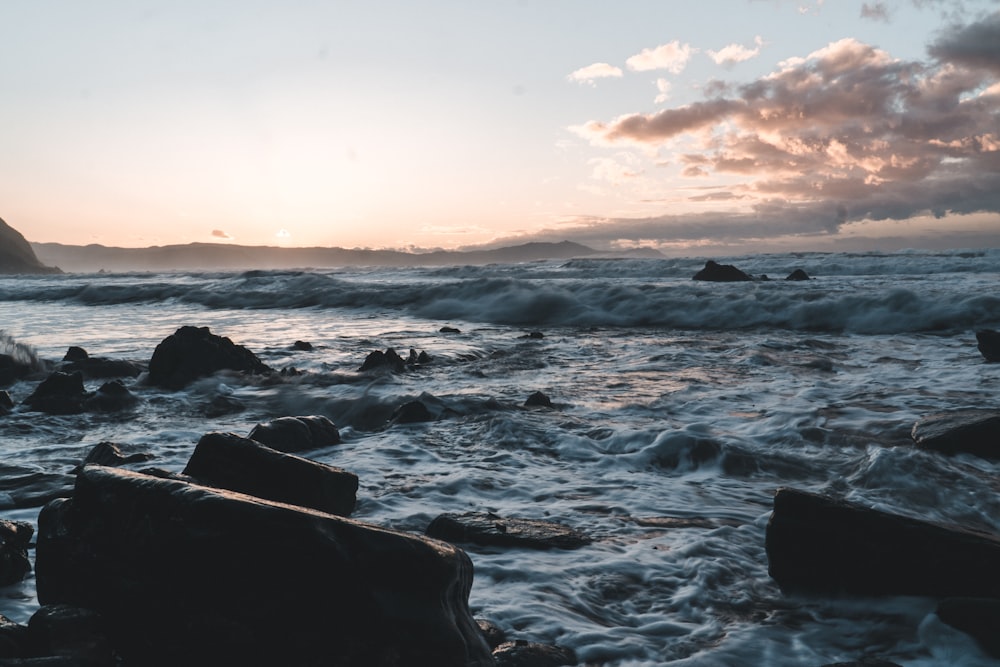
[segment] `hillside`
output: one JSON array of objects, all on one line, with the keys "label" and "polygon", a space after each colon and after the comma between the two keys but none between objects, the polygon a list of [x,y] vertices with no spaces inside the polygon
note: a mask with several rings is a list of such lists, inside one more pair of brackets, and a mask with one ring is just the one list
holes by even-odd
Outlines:
[{"label": "hillside", "polygon": [[42,274],[59,273],[60,269],[44,265],[37,257],[31,246],[20,232],[11,227],[0,218],[0,274]]}]

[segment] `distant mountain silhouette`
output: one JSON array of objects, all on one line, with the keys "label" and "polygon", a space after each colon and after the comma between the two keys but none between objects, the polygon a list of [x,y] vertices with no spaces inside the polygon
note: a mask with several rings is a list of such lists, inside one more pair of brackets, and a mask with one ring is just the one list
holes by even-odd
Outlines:
[{"label": "distant mountain silhouette", "polygon": [[389,250],[349,249],[330,247],[290,248],[282,247],[203,243],[135,248],[108,247],[100,245],[74,246],[55,243],[36,243],[31,245],[41,259],[72,272],[92,272],[102,270],[110,272],[137,271],[279,269],[314,268],[329,268],[345,266],[429,266],[440,265],[505,263],[585,257],[663,257],[656,250],[610,252],[599,251],[577,243],[565,241],[558,243],[534,243],[490,249],[456,251],[408,252]]},{"label": "distant mountain silhouette", "polygon": [[0,219],[0,274],[49,274],[62,272],[57,268],[47,266],[40,262],[32,248],[22,234]]}]

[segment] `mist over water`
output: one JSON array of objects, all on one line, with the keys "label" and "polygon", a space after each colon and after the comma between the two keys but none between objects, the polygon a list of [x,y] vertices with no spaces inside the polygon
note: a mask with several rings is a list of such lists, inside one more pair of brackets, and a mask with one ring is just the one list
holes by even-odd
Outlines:
[{"label": "mist over water", "polygon": [[[128,380],[141,404],[127,413],[50,416],[18,408],[0,419],[0,448],[5,466],[67,473],[101,440],[156,455],[152,465],[180,471],[201,435],[212,430],[247,434],[256,423],[285,415],[324,414],[339,426],[344,443],[304,455],[357,473],[361,481],[354,519],[421,533],[437,514],[470,510],[557,521],[589,534],[595,542],[578,550],[537,551],[465,545],[477,571],[470,601],[476,615],[494,620],[514,637],[572,646],[583,663],[610,665],[813,665],[876,656],[909,666],[992,664],[967,637],[937,621],[934,600],[919,598],[831,599],[784,597],[768,575],[763,535],[776,488],[787,486],[823,492],[902,514],[1000,533],[996,464],[969,456],[944,457],[912,448],[909,433],[916,419],[946,409],[995,407],[1000,364],[986,364],[976,348],[975,329],[1000,327],[1000,251],[942,253],[761,255],[718,260],[772,280],[729,284],[693,282],[705,260],[584,260],[450,267],[217,273],[81,274],[0,280],[0,351],[27,350],[52,367],[73,344],[97,355],[147,363],[157,343],[183,325],[205,326],[251,349],[271,368],[301,370],[275,381],[223,373],[173,393]],[[368,352],[387,349],[427,351],[432,361],[399,374],[357,372]],[[0,591],[0,612],[21,623],[35,610],[32,580]],[[394,409],[415,398],[425,403],[437,419],[421,424],[389,424]],[[32,392],[37,378],[7,387],[16,405]],[[554,408],[526,408],[523,401],[535,390],[550,396]],[[209,408],[221,396],[244,408],[220,415]],[[0,517],[34,520],[38,510],[5,510]],[[797,267],[815,278],[807,283],[781,280]],[[313,352],[292,350],[295,340],[312,342]]]}]

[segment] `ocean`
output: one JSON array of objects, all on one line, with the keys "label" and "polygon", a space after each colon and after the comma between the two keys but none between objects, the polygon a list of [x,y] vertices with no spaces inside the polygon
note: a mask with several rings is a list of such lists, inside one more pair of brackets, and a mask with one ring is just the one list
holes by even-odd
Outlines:
[{"label": "ocean", "polygon": [[[996,408],[1000,365],[986,363],[976,346],[975,330],[1000,327],[1000,249],[934,252],[769,254],[719,258],[767,281],[712,283],[691,280],[706,259],[590,259],[468,266],[180,273],[75,274],[0,278],[0,352],[28,355],[56,366],[71,345],[97,356],[147,363],[158,343],[183,325],[204,326],[247,347],[283,376],[267,378],[221,373],[174,392],[124,380],[141,402],[126,412],[56,416],[30,411],[20,404],[39,382],[35,377],[6,387],[17,407],[0,420],[2,465],[21,472],[68,473],[102,440],[156,457],[146,465],[181,472],[199,437],[214,430],[246,435],[257,423],[288,415],[326,415],[339,427],[343,443],[302,455],[349,470],[361,478],[354,519],[420,534],[439,513],[475,511],[560,522],[591,536],[593,543],[578,549],[537,550],[464,545],[476,568],[470,603],[475,616],[492,620],[514,638],[571,647],[583,664],[615,666],[816,665],[876,656],[908,667],[996,665],[968,637],[937,620],[934,600],[922,598],[830,598],[784,595],[769,576],[763,540],[776,488],[787,487],[820,492],[900,514],[1000,533],[999,464],[967,455],[949,457],[913,448],[909,432],[919,418],[953,408]],[[32,577],[0,590],[0,613],[23,624],[37,608]],[[370,351],[425,352],[430,360],[400,373],[358,372]],[[420,399],[435,417],[427,423],[403,424],[390,420],[400,404]],[[36,522],[38,508],[14,508],[9,494],[0,494],[0,518]],[[551,398],[552,407],[524,406],[536,390]],[[794,269],[804,269],[811,281],[784,281]],[[296,341],[309,342],[312,351],[293,349]]]}]

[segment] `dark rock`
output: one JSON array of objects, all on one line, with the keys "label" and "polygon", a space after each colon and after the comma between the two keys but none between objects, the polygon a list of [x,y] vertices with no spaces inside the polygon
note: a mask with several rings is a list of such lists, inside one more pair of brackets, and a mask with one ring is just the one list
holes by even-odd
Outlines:
[{"label": "dark rock", "polygon": [[208,327],[184,326],[163,340],[155,349],[149,364],[148,382],[153,385],[175,390],[182,388],[198,378],[209,376],[221,370],[231,370],[253,374],[268,374],[273,371],[260,361],[255,354],[245,347],[235,344],[228,338],[212,334]]},{"label": "dark rock", "polygon": [[24,399],[23,404],[28,406],[31,410],[60,415],[77,414],[84,411],[84,402],[89,396],[84,387],[82,374],[78,372],[69,374],[57,371],[51,374],[37,386],[31,395]]},{"label": "dark rock", "polygon": [[391,347],[384,352],[377,350],[369,353],[362,365],[358,370],[362,372],[376,370],[387,369],[396,372],[401,372],[405,370],[406,366],[406,362]]},{"label": "dark rock", "polygon": [[750,276],[734,266],[730,265],[721,265],[712,260],[708,260],[703,269],[696,273],[693,277],[694,280],[726,282],[741,281],[748,281],[753,279]]},{"label": "dark rock", "polygon": [[422,364],[426,364],[430,362],[431,358],[429,354],[425,351],[420,351],[417,357],[417,363]]},{"label": "dark rock", "polygon": [[83,361],[89,359],[89,355],[86,350],[81,347],[75,346],[70,346],[63,358],[63,362],[74,362]]},{"label": "dark rock", "polygon": [[403,424],[408,423],[417,423],[433,421],[435,417],[424,403],[418,400],[414,400],[403,404],[396,409],[390,419],[391,422]]},{"label": "dark rock", "polygon": [[5,616],[0,615],[0,659],[4,659],[4,665],[8,664],[8,658],[19,658],[36,653],[30,645],[27,626],[16,623]]},{"label": "dark rock", "polygon": [[969,453],[987,459],[1000,460],[1000,412],[983,410],[958,410],[930,415],[920,420],[912,427],[911,436],[917,447],[946,454]]},{"label": "dark rock", "polygon": [[241,401],[228,395],[220,394],[216,394],[202,406],[202,410],[206,417],[214,418],[226,415],[239,413],[246,409],[246,405]]},{"label": "dark rock", "polygon": [[544,334],[539,331],[533,331],[529,333],[519,337],[525,339],[535,339],[537,340],[544,339]]},{"label": "dark rock", "polygon": [[536,391],[527,398],[524,404],[527,407],[553,407],[552,403],[549,397],[540,391]]},{"label": "dark rock", "polygon": [[355,667],[382,665],[434,665],[438,667],[486,667],[493,664],[490,652],[467,607],[473,569],[467,554],[452,545],[287,505],[112,468],[88,466],[79,474],[73,498],[53,501],[40,512],[36,564],[37,594],[41,604],[66,604],[93,609],[104,617],[116,650],[126,665],[333,665]]},{"label": "dark rock", "polygon": [[577,665],[578,661],[574,651],[565,647],[543,644],[521,640],[504,642],[493,650],[493,656],[497,667],[556,667]]},{"label": "dark rock", "polygon": [[786,280],[795,281],[806,281],[810,280],[809,275],[803,270],[800,268],[796,269],[786,277]]},{"label": "dark rock", "polygon": [[452,334],[458,334],[462,332],[458,329],[450,326],[444,326],[439,329],[439,333]]},{"label": "dark rock", "polygon": [[85,377],[94,379],[124,377],[137,377],[145,370],[141,365],[131,361],[110,359],[99,357],[86,357],[86,358],[64,362],[59,369],[64,372],[81,372]]},{"label": "dark rock", "polygon": [[288,416],[256,424],[247,437],[278,451],[292,453],[335,445],[341,442],[339,431],[330,419],[321,415],[311,415],[307,416]]},{"label": "dark rock", "polygon": [[94,611],[66,605],[47,605],[41,607],[28,621],[28,638],[39,655],[68,657],[77,659],[94,666],[105,665],[109,667],[114,664],[114,656],[103,619]]},{"label": "dark rock", "polygon": [[21,581],[27,573],[31,571],[31,565],[27,555],[27,551],[34,529],[30,523],[19,521],[0,520],[0,586],[5,586]]},{"label": "dark rock", "polygon": [[313,351],[314,349],[313,345],[308,342],[300,340],[296,340],[292,345],[292,349],[298,351]]},{"label": "dark rock", "polygon": [[495,623],[487,619],[477,618],[476,622],[483,636],[491,650],[496,648],[507,641],[506,633]]},{"label": "dark rock", "polygon": [[95,393],[87,397],[84,402],[84,410],[91,411],[112,412],[134,408],[140,400],[128,390],[120,380],[114,380],[101,385]]},{"label": "dark rock", "polygon": [[156,457],[148,452],[125,455],[118,444],[106,441],[102,441],[92,448],[82,463],[74,470],[74,474],[78,473],[84,466],[89,464],[118,467],[134,463],[145,462]]},{"label": "dark rock", "polygon": [[9,394],[6,390],[0,390],[0,414],[6,413],[13,409],[14,405],[12,400]]},{"label": "dark rock", "polygon": [[33,369],[31,365],[18,361],[14,356],[6,354],[0,353],[0,385],[8,386],[21,379],[25,378],[31,373]]},{"label": "dark rock", "polygon": [[344,470],[275,450],[256,441],[230,433],[208,433],[200,439],[182,474],[190,477],[205,485],[234,491],[274,501],[307,507],[347,517],[354,510],[359,477]]},{"label": "dark rock", "polygon": [[587,536],[567,526],[554,522],[532,519],[506,518],[490,513],[469,512],[460,514],[442,514],[435,518],[426,530],[428,536],[452,542],[477,544],[487,546],[500,546],[523,547],[537,549],[548,549],[552,548],[573,549],[589,544],[592,540]]},{"label": "dark rock", "polygon": [[985,653],[995,658],[1000,658],[1000,600],[996,599],[966,597],[964,598],[947,598],[939,602],[936,612],[941,621],[971,636]]},{"label": "dark rock", "polygon": [[770,574],[784,592],[866,596],[899,595],[942,597],[977,595],[1000,598],[1000,570],[993,565],[1000,559],[1000,539],[990,535],[892,514],[805,491],[782,488],[776,492],[773,511],[767,526],[765,544]]},{"label": "dark rock", "polygon": [[27,240],[16,230],[0,219],[0,274],[57,274],[62,273],[60,269],[46,266],[39,261]]},{"label": "dark rock", "polygon": [[993,330],[981,330],[976,332],[977,346],[979,350],[988,362],[1000,362],[1000,332]]}]

